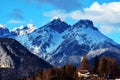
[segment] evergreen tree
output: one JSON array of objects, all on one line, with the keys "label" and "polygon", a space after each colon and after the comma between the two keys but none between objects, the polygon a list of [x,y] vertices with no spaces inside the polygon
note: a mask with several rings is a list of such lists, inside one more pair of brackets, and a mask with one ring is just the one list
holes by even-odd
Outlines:
[{"label": "evergreen tree", "polygon": [[107,64],[107,61],[105,57],[102,57],[100,60],[98,69],[100,74],[101,75],[106,74],[106,70],[107,66],[106,68]]},{"label": "evergreen tree", "polygon": [[105,59],[107,59],[107,73],[109,73],[115,76],[119,75],[119,66],[116,60],[117,59],[111,58],[110,57]]},{"label": "evergreen tree", "polygon": [[99,61],[98,56],[95,56],[94,60],[93,69],[93,73],[97,74],[98,73],[98,69]]},{"label": "evergreen tree", "polygon": [[49,70],[44,70],[43,73],[42,80],[51,80],[51,69],[47,69]]},{"label": "evergreen tree", "polygon": [[89,62],[86,55],[84,55],[81,62],[80,67],[81,70],[91,70]]}]

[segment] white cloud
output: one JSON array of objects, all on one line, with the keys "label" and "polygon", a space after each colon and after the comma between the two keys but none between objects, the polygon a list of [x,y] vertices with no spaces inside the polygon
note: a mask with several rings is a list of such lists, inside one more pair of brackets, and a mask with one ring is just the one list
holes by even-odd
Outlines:
[{"label": "white cloud", "polygon": [[8,23],[11,24],[24,24],[26,22],[22,21],[14,20],[9,20]]},{"label": "white cloud", "polygon": [[120,28],[117,29],[120,31]]},{"label": "white cloud", "polygon": [[116,31],[116,28],[112,27],[114,26],[106,25],[101,25],[100,27],[100,31],[103,33],[108,34],[113,32]]},{"label": "white cloud", "polygon": [[105,33],[110,33],[114,31],[118,31],[120,29],[118,29],[120,26],[120,2],[114,2],[108,3],[104,3],[100,5],[98,2],[94,2],[89,8],[84,8],[83,11],[79,10],[78,10],[71,12],[68,13],[64,11],[60,10],[55,10],[51,12],[48,12],[44,13],[44,16],[51,17],[51,18],[55,16],[57,16],[63,18],[63,19],[70,18],[74,20],[85,19],[89,19],[93,21],[96,25],[100,25],[100,30]]},{"label": "white cloud", "polygon": [[107,24],[115,24],[120,23],[120,13],[119,15],[120,11],[120,2],[114,2],[106,4],[107,3],[105,3],[101,5],[96,2],[94,3],[89,7],[91,8],[85,8],[84,11],[86,14],[85,16],[95,21]]}]

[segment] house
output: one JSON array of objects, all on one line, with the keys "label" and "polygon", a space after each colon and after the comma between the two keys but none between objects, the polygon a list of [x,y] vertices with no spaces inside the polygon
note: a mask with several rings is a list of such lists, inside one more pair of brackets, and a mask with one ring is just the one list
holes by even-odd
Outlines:
[{"label": "house", "polygon": [[90,76],[90,72],[87,70],[78,70],[78,72],[77,73],[79,78],[89,78]]}]

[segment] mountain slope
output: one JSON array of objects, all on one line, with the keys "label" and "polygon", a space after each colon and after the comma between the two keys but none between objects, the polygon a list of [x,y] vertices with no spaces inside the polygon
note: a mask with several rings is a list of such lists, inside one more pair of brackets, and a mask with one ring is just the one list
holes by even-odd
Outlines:
[{"label": "mountain slope", "polygon": [[[71,63],[77,66],[80,64],[80,61],[83,55],[83,54],[87,54],[88,57],[91,61],[96,55],[101,56],[109,56],[113,55],[112,57],[116,58],[119,62],[120,61],[119,56],[120,58],[120,45],[119,45],[109,38],[104,35],[94,26],[92,21],[88,20],[81,20],[72,26],[68,25],[67,23],[63,21],[59,18],[55,19],[54,19],[50,22],[42,27],[37,29],[31,33],[27,35],[21,36],[16,37],[16,39],[22,43],[25,46],[32,52],[40,57],[44,59],[50,63],[57,66],[62,66],[66,64]],[[114,48],[114,52],[113,50]]]},{"label": "mountain slope", "polygon": [[[80,20],[80,21],[71,27],[67,35],[65,35],[64,40],[62,43],[53,54],[49,61],[50,62],[52,62],[52,64],[56,64],[57,66],[61,66],[66,64],[71,63],[77,66],[79,66],[81,58],[84,54],[87,54],[88,57],[91,61],[96,55],[101,56],[101,55],[103,56],[105,55],[106,57],[106,51],[107,53],[107,56],[110,56],[116,58],[119,62],[120,60],[120,52],[119,54],[120,50],[120,49],[119,45],[114,42],[110,39],[105,36],[98,31],[99,30],[95,28],[94,25],[92,25],[91,21],[87,20]],[[117,49],[112,52],[110,51],[113,51],[110,49],[114,49],[112,48]],[[99,52],[96,52],[96,50],[99,50]],[[105,50],[103,53],[102,50]],[[107,52],[111,52],[112,53],[109,53]],[[98,53],[102,52],[101,53],[101,54]],[[115,54],[114,55],[114,56],[111,55]],[[92,55],[91,53],[92,51]]]},{"label": "mountain slope", "polygon": [[[1,80],[7,80],[11,77],[15,77],[16,76],[18,77],[23,76],[27,76],[25,75],[26,73],[24,72],[27,72],[28,75],[37,71],[40,70],[40,71],[45,69],[52,68],[52,66],[48,63],[36,56],[30,52],[23,46],[17,41],[13,39],[9,38],[1,38],[0,41],[0,72],[1,70],[0,75],[1,79],[2,78]],[[9,73],[5,73],[6,69],[8,72],[10,69],[10,72]],[[10,75],[13,72],[16,72],[10,76],[7,75]],[[7,79],[3,79],[6,77],[7,77]],[[11,69],[12,71],[11,73]]]},{"label": "mountain slope", "polygon": [[30,51],[32,50],[32,52],[42,57],[46,57],[45,53],[46,54],[51,54],[51,52],[53,52],[56,48],[57,50],[58,45],[60,45],[62,41],[62,37],[68,32],[66,30],[70,27],[72,27],[60,19],[58,18],[59,19],[55,19],[53,20],[49,23],[40,28],[37,29],[33,32],[27,35],[21,36],[16,37],[16,39],[22,43],[22,44],[26,45],[27,48],[31,50]]}]

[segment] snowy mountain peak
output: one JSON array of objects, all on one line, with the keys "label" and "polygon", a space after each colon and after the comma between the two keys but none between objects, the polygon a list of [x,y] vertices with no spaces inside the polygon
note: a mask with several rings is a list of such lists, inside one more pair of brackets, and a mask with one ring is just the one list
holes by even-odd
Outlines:
[{"label": "snowy mountain peak", "polygon": [[21,26],[17,28],[14,28],[12,32],[16,33],[18,35],[22,35],[27,34],[32,32],[36,29],[35,25],[31,24],[27,24],[27,26]]},{"label": "snowy mountain peak", "polygon": [[7,35],[8,33],[9,35],[9,31],[8,28],[4,25],[0,24],[0,37],[3,37]]},{"label": "snowy mountain peak", "polygon": [[65,22],[64,21],[57,17],[56,16],[53,20],[46,25],[42,27],[46,27],[56,31],[60,33],[64,32],[64,31],[70,27],[70,25],[69,25]]},{"label": "snowy mountain peak", "polygon": [[76,27],[87,28],[91,28],[95,30],[98,30],[94,25],[92,21],[90,20],[80,20],[75,24],[72,26]]},{"label": "snowy mountain peak", "polygon": [[64,22],[64,20],[60,18],[55,16],[56,17],[54,17],[50,20],[51,22],[54,21],[59,21]]},{"label": "snowy mountain peak", "polygon": [[35,25],[33,24],[27,24],[27,27],[30,29],[36,29]]},{"label": "snowy mountain peak", "polygon": [[6,29],[6,26],[1,24],[0,23],[0,28],[5,29]]}]

